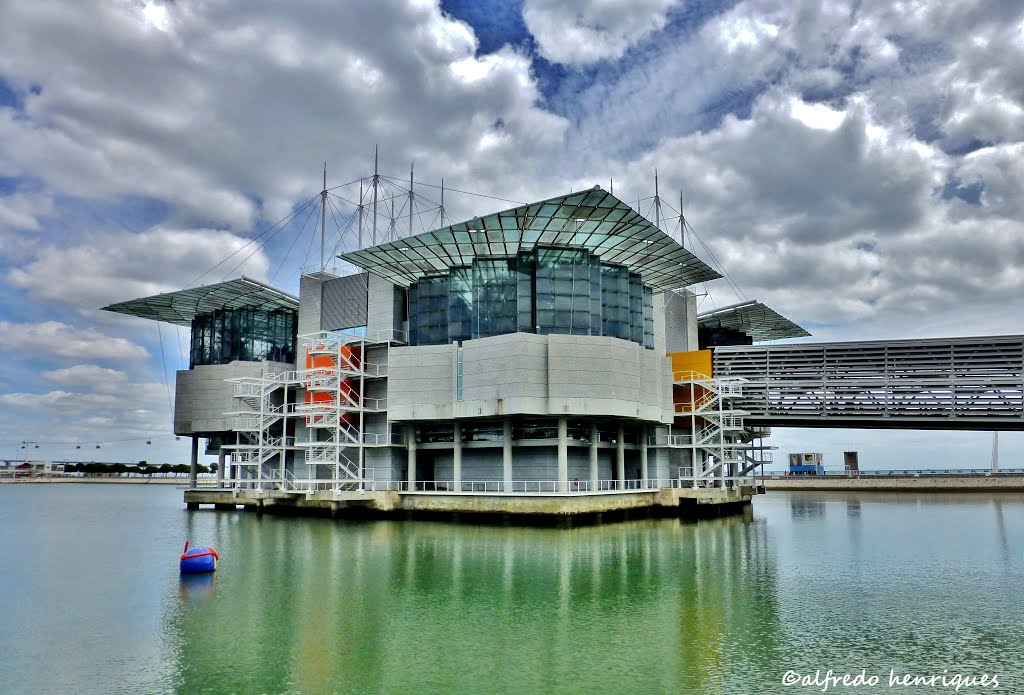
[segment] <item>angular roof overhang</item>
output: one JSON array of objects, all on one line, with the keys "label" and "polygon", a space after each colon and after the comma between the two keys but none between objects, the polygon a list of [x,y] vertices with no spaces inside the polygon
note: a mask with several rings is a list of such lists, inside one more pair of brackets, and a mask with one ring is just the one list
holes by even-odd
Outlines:
[{"label": "angular roof overhang", "polygon": [[475,257],[507,257],[542,245],[585,247],[606,263],[623,265],[642,276],[644,282],[657,291],[677,289],[722,276],[625,203],[598,187],[590,190],[557,197],[507,210],[428,232],[341,255],[342,259],[400,286],[408,286],[424,275],[471,264]]},{"label": "angular roof overhang", "polygon": [[720,326],[739,331],[751,337],[755,342],[780,339],[811,336],[809,332],[764,304],[753,300],[718,309],[704,314],[698,314],[697,320],[700,327],[713,328]]},{"label": "angular roof overhang", "polygon": [[191,326],[192,319],[198,314],[208,313],[220,309],[253,308],[267,311],[278,310],[299,310],[299,300],[294,296],[260,282],[244,277],[234,280],[136,299],[105,306],[102,310],[186,326]]}]

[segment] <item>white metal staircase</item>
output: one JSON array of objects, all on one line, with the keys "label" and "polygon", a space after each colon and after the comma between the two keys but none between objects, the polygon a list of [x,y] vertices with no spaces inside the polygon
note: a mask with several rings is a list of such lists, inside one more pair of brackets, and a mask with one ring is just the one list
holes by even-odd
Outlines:
[{"label": "white metal staircase", "polygon": [[309,438],[296,443],[304,452],[304,461],[314,472],[304,484],[309,491],[325,485],[335,490],[357,488],[362,484],[364,415],[367,410],[377,408],[379,404],[365,397],[365,368],[366,338],[338,332],[323,331],[300,337],[306,352],[307,368],[298,372],[298,381],[306,390],[305,402],[295,404],[294,413],[304,417]]},{"label": "white metal staircase", "polygon": [[[232,454],[232,463],[240,467],[240,478],[253,482],[258,489],[266,488],[287,489],[284,466],[285,452],[295,445],[294,437],[286,436],[287,428],[283,421],[289,406],[287,400],[289,384],[296,384],[296,371],[264,374],[260,377],[244,377],[233,379],[233,396],[247,407],[227,414],[232,417],[232,428],[236,434],[236,443],[224,445]],[[275,467],[272,462],[276,456],[281,463]]]},{"label": "white metal staircase", "polygon": [[731,406],[731,399],[742,395],[744,379],[735,377],[713,378],[699,372],[685,371],[674,375],[674,384],[682,386],[688,398],[675,403],[676,424],[683,429],[688,429],[692,434],[677,439],[675,445],[690,449],[691,473],[694,487],[704,484],[717,484],[725,488],[727,479],[741,475],[744,468],[746,446],[740,441],[745,431],[743,417],[746,413]]}]

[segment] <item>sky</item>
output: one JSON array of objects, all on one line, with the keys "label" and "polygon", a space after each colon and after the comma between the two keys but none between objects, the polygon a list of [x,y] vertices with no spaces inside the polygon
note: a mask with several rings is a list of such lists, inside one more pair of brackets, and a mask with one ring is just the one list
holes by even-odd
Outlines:
[{"label": "sky", "polygon": [[[698,287],[702,310],[757,298],[810,330],[815,341],[1024,334],[1024,4],[999,0],[841,1],[596,0],[301,2],[202,0],[36,0],[0,5],[0,458],[187,462],[188,442],[170,433],[174,370],[187,368],[187,330],[98,310],[109,303],[245,275],[297,293],[299,269],[319,260],[314,220],[302,206],[320,191],[325,161],[332,198],[333,250],[348,250],[355,241],[345,230],[361,178],[373,172],[374,145],[380,146],[379,172],[405,179],[413,162],[419,189],[435,199],[443,177],[446,211],[455,220],[614,181],[614,193],[651,217],[655,170],[666,205],[662,226],[671,233],[681,198],[695,253],[731,277]],[[862,468],[989,466],[990,434],[777,429],[772,441],[781,451],[824,451],[828,466],[841,466],[841,451],[859,449]],[[1002,465],[1023,467],[1024,437],[1002,436]]]}]

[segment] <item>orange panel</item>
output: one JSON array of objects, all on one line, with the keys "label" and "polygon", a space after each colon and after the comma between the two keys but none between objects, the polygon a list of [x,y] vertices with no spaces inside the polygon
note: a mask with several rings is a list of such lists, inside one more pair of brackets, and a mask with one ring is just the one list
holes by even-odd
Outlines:
[{"label": "orange panel", "polygon": [[676,413],[693,411],[695,402],[698,406],[705,404],[703,402],[712,395],[710,391],[704,387],[698,384],[677,384],[673,386],[673,401],[675,404]]},{"label": "orange panel", "polygon": [[677,352],[668,354],[671,360],[673,375],[673,379],[680,379],[686,372],[692,372],[709,377],[713,376],[712,371],[712,354],[711,350],[697,350],[699,351]]},{"label": "orange panel", "polygon": [[344,359],[349,361],[354,366],[358,367],[360,364],[361,357],[359,348],[348,346],[346,345],[341,348],[341,354]]}]

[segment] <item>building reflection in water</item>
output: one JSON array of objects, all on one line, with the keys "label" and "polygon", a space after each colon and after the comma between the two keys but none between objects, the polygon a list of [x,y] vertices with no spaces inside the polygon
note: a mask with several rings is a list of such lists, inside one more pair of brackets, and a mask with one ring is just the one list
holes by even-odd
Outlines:
[{"label": "building reflection in water", "polygon": [[178,663],[175,689],[190,692],[206,688],[265,692],[337,690],[347,692],[463,691],[518,692],[736,692],[735,672],[774,669],[781,629],[777,611],[775,551],[765,524],[746,516],[690,523],[673,520],[648,520],[572,529],[472,526],[433,522],[331,522],[313,519],[285,519],[238,514],[219,540],[222,558],[212,601],[169,600],[165,620],[165,641]]},{"label": "building reflection in water", "polygon": [[819,494],[807,494],[793,493],[789,499],[790,512],[793,519],[817,519],[825,516],[825,498]]}]

